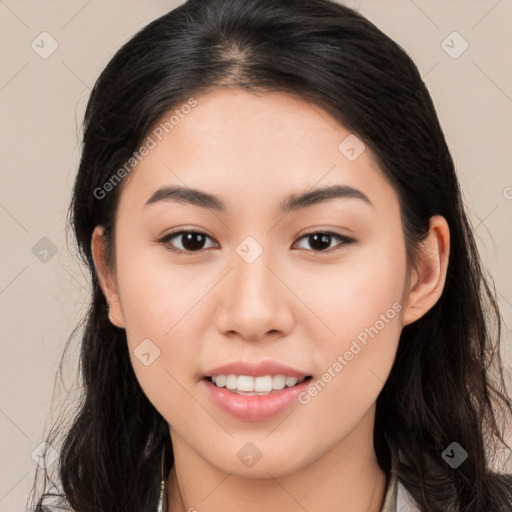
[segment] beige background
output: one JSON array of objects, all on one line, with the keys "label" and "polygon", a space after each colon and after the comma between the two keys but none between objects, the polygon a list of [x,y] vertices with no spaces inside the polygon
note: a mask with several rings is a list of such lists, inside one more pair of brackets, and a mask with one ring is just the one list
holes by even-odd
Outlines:
[{"label": "beige background", "polygon": [[[80,125],[88,94],[97,76],[117,48],[142,26],[181,2],[157,0],[70,1],[0,0],[0,145],[1,149],[0,226],[1,230],[0,277],[1,352],[0,363],[0,512],[22,511],[32,482],[36,463],[30,456],[42,441],[50,407],[55,374],[66,339],[85,310],[88,297],[87,277],[65,242],[65,217],[79,154]],[[510,267],[512,248],[512,179],[510,150],[512,145],[512,70],[510,64],[512,5],[510,0],[461,0],[446,2],[427,0],[366,0],[349,2],[406,49],[417,64],[431,92],[456,163],[482,255],[496,283],[505,324],[503,353],[509,369],[512,365],[512,271]],[[41,53],[51,48],[50,36],[58,43],[57,51],[44,60],[31,44]],[[36,253],[37,243],[54,247],[55,254]],[[457,58],[448,55],[463,49],[464,39],[470,46]],[[77,367],[72,353],[69,359],[72,372]],[[512,472],[512,456],[506,466]]]}]

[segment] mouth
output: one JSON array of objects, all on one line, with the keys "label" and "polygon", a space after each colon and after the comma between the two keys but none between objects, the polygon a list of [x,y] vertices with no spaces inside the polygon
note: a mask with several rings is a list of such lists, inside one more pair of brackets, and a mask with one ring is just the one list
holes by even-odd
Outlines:
[{"label": "mouth", "polygon": [[[239,420],[253,422],[269,420],[283,413],[295,404],[295,408],[299,403],[298,397],[307,390],[312,380],[312,376],[295,377],[279,375],[267,375],[259,377],[255,377],[240,375],[229,374],[206,376],[200,381],[203,385],[206,396],[222,411]],[[276,387],[281,389],[274,389],[274,381]]]},{"label": "mouth", "polygon": [[217,388],[224,388],[225,390],[237,395],[252,396],[265,396],[282,392],[284,390],[296,387],[307,381],[311,380],[313,376],[309,375],[302,377],[286,376],[281,374],[260,376],[256,377],[244,375],[239,375],[230,374],[226,375],[217,375],[207,376],[202,378]]}]

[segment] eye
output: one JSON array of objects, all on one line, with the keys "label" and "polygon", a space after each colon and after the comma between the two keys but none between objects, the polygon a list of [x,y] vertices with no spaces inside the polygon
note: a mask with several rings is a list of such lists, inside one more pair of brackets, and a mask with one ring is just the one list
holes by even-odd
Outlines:
[{"label": "eye", "polygon": [[[173,252],[179,253],[198,252],[204,248],[204,244],[206,239],[212,240],[209,236],[202,232],[198,231],[184,231],[184,230],[168,234],[158,241],[164,245]],[[182,240],[181,247],[176,248],[171,241],[175,239],[181,239]]]},{"label": "eye", "polygon": [[[183,230],[168,234],[157,241],[173,252],[180,253],[190,253],[199,252],[204,249],[206,240],[214,240],[203,232],[192,230],[189,231]],[[333,238],[339,241],[337,245],[342,247],[348,244],[355,242],[355,240],[346,236],[330,231],[315,231],[317,232],[308,233],[299,238],[298,241],[305,240],[308,242],[313,252],[320,253],[332,248],[331,243]],[[181,247],[176,247],[174,240],[181,240]],[[215,242],[212,247],[218,247],[219,243]],[[304,249],[304,247],[299,248]]]},{"label": "eye", "polygon": [[335,232],[327,231],[315,231],[317,232],[308,233],[299,238],[298,240],[307,240],[307,241],[314,252],[327,252],[327,249],[332,249],[331,243],[333,238],[341,241],[336,245],[341,246],[340,249],[344,246],[351,243],[355,242],[355,240],[346,236],[339,234]]}]

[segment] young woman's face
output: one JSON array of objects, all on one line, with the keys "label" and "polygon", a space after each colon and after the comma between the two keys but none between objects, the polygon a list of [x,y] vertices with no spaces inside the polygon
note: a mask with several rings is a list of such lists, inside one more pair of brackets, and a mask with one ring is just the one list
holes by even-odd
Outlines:
[{"label": "young woman's face", "polygon": [[[374,405],[393,364],[404,317],[408,285],[405,247],[397,195],[378,169],[369,149],[320,108],[281,92],[257,95],[242,91],[218,89],[198,98],[195,107],[181,109],[173,124],[150,134],[156,143],[132,172],[122,192],[116,222],[116,274],[118,303],[113,304],[111,320],[125,328],[133,366],[144,392],[170,425],[175,450],[189,450],[224,471],[249,476],[276,476],[299,470],[334,449],[358,457],[373,433]],[[260,397],[240,395],[214,386],[205,377],[217,374],[251,375],[250,369],[214,371],[218,366],[241,362],[276,362],[289,368],[260,367],[258,386],[282,383],[281,374],[313,376],[297,388]],[[328,187],[339,187],[339,197],[317,195],[299,202],[293,199]],[[180,196],[162,193],[150,202],[156,191],[166,187],[183,187]],[[197,197],[216,197],[201,206]],[[251,385],[252,379],[242,378],[235,383]],[[190,200],[192,188],[203,193]],[[161,242],[166,234],[185,232]]]}]

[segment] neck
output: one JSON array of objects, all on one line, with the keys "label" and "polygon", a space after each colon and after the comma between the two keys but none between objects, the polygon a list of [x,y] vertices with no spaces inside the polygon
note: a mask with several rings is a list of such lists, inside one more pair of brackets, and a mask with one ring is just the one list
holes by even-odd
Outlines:
[{"label": "neck", "polygon": [[381,512],[387,485],[386,472],[379,466],[373,446],[373,415],[370,414],[345,438],[330,450],[306,466],[284,476],[264,478],[249,478],[221,470],[202,458],[186,441],[172,430],[172,437],[175,461],[167,481],[169,507],[168,512],[217,512],[223,510],[233,510],[278,512],[319,512],[327,510],[339,510],[345,512]]}]

